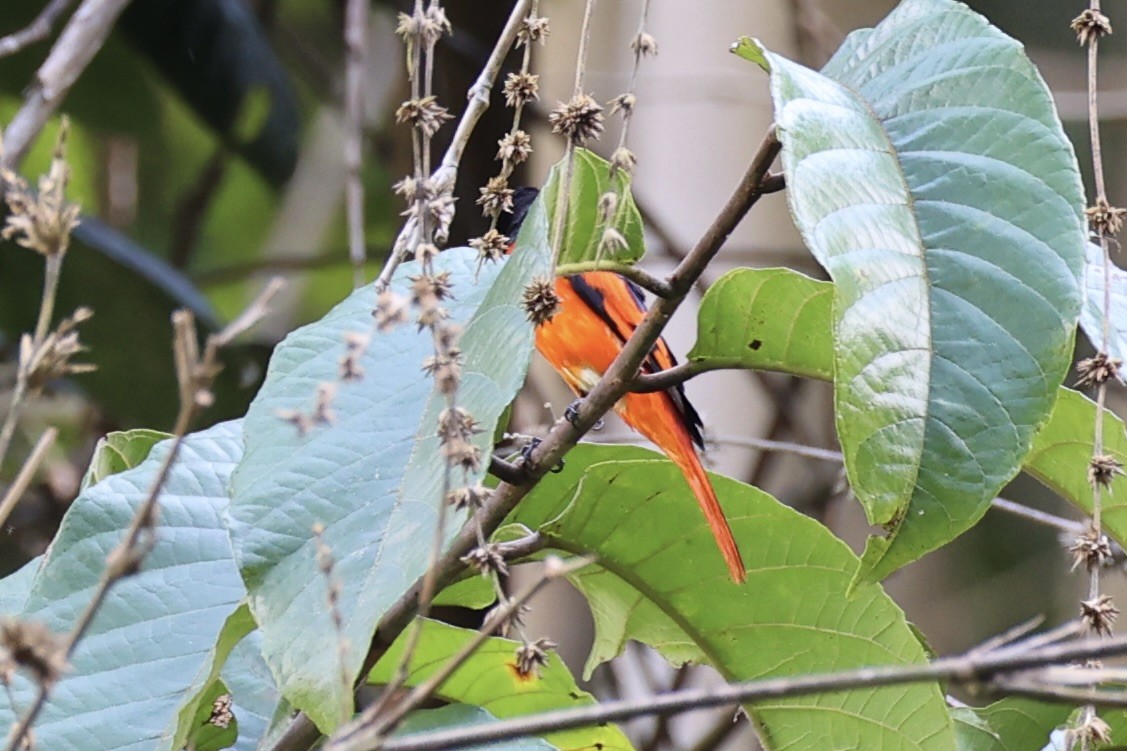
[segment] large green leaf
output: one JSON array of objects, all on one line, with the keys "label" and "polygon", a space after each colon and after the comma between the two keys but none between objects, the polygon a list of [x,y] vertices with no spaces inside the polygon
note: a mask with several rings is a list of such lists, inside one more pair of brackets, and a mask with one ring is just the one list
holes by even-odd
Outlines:
[{"label": "large green leaf", "polygon": [[[715,474],[711,478],[747,565],[749,579],[742,586],[732,583],[694,498],[674,464],[638,448],[582,445],[570,452],[563,472],[545,478],[519,506],[512,519],[546,534],[551,548],[597,556],[597,564],[572,578],[590,601],[597,628],[596,661],[618,654],[627,638],[651,644],[674,661],[706,660],[731,680],[745,680],[846,669],[866,665],[921,663],[928,658],[901,611],[876,583],[863,583],[847,593],[858,558],[825,528],[755,488]],[[918,685],[845,692],[766,702],[749,708],[769,748],[804,749],[848,748],[951,749],[955,741],[943,696],[937,685]]]},{"label": "large green leaf", "polygon": [[829,67],[832,78],[801,66],[745,40],[743,50],[769,70],[791,210],[806,243],[835,280],[835,415],[849,478],[872,523],[886,525],[888,537],[870,537],[857,580],[877,580],[962,533],[982,516],[995,494],[1017,472],[1037,430],[1047,418],[1069,364],[1080,304],[1079,283],[1085,243],[1084,202],[1075,156],[1056,115],[1050,93],[1019,44],[953,0],[906,0],[873,30],[853,43]]},{"label": "large green leaf", "polygon": [[[594,268],[596,261],[611,263],[631,263],[641,258],[645,251],[643,223],[630,191],[628,176],[623,171],[611,176],[609,162],[586,149],[576,148],[566,224],[563,230],[561,253],[559,260],[561,274]],[[559,189],[565,165],[562,161],[552,167],[542,192],[550,220],[554,223]],[[600,198],[607,193],[616,194],[618,203],[609,222],[604,221],[600,213]],[[609,228],[617,230],[626,243],[625,247],[601,247],[604,233]]]},{"label": "large green leaf", "polygon": [[[706,293],[698,320],[698,340],[688,358],[702,371],[732,367],[766,369],[826,380],[832,377],[830,310],[822,301],[832,292],[832,283],[813,280],[794,271],[771,269],[740,269],[726,275]],[[1085,471],[1092,453],[1096,404],[1077,392],[1061,387],[1048,422],[1036,434],[1030,451],[1025,457],[1021,468],[1088,515],[1092,512],[1092,493]],[[1107,531],[1122,544],[1127,544],[1127,477],[1117,475],[1112,482],[1111,492],[1103,497],[1103,520]],[[1127,465],[1127,431],[1121,418],[1105,410],[1105,451]],[[725,326],[725,321],[740,321],[739,326]],[[748,346],[759,341],[760,347]]]},{"label": "large green leaf", "polygon": [[[118,583],[112,589],[73,656],[70,670],[57,685],[35,728],[37,747],[59,751],[91,749],[91,743],[100,751],[167,747],[183,702],[207,684],[213,649],[223,625],[244,594],[221,515],[227,503],[227,484],[242,447],[240,423],[225,423],[187,438],[160,497],[155,546],[145,558],[141,572]],[[46,557],[38,567],[20,617],[42,622],[56,632],[68,632],[90,600],[108,554],[120,540],[140,503],[144,500],[170,445],[166,442],[158,445],[140,466],[108,478],[84,491],[70,508]],[[25,680],[15,685],[16,706],[28,706],[31,687]],[[13,716],[7,702],[0,702],[0,726],[7,727]]]},{"label": "large green leaf", "polygon": [[[335,575],[342,588],[339,604],[349,645],[347,670],[357,673],[379,617],[424,571],[441,498],[443,466],[435,435],[437,416],[446,403],[418,368],[433,351],[432,337],[406,325],[373,337],[362,360],[366,376],[359,382],[339,385],[333,404],[336,422],[301,434],[277,416],[277,409],[310,410],[318,384],[336,381],[346,332],[369,330],[375,299],[370,287],[356,292],[321,320],[290,334],[274,353],[265,383],[246,419],[246,453],[233,478],[230,529],[253,612],[263,634],[263,651],[285,697],[328,731],[352,704],[352,695],[341,688],[335,645],[338,636],[327,609],[325,579],[315,564],[310,528],[320,522],[337,561]],[[495,422],[521,386],[533,344],[533,331],[518,301],[532,276],[549,274],[544,212],[535,204],[519,240],[523,248],[504,264],[477,269],[476,253],[468,248],[449,249],[437,258],[436,271],[450,271],[454,298],[445,304],[453,320],[466,326],[460,343],[464,358],[458,405],[471,411],[483,430],[475,441],[487,458]],[[403,265],[392,286],[402,292],[419,269],[414,263]],[[457,531],[461,516],[449,522],[448,532]]]},{"label": "large green leaf", "polygon": [[[500,719],[559,709],[573,708],[595,704],[594,697],[578,688],[572,675],[556,654],[550,654],[548,663],[539,674],[522,677],[516,671],[515,651],[521,644],[516,641],[495,637],[490,639],[440,686],[435,695],[445,700],[478,706]],[[423,625],[422,637],[409,665],[408,685],[414,686],[428,678],[462,648],[475,632],[428,619]],[[558,748],[600,748],[608,751],[633,748],[614,724],[545,734],[544,739]],[[402,657],[407,635],[401,635],[370,673],[369,680],[375,683],[387,683],[396,670]]]},{"label": "large green leaf", "polygon": [[741,368],[780,370],[799,375],[827,380],[832,376],[832,341],[829,328],[832,312],[833,284],[816,281],[789,269],[735,269],[725,274],[709,287],[699,309],[697,340],[686,359],[704,369]]}]

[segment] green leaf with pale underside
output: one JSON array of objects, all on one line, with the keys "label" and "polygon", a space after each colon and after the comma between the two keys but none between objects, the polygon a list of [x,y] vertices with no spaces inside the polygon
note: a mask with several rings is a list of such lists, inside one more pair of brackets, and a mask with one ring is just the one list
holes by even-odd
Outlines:
[{"label": "green leaf with pale underside", "polygon": [[[376,298],[370,286],[357,291],[320,321],[292,333],[275,351],[264,385],[246,417],[246,453],[232,481],[231,534],[254,614],[262,634],[263,652],[285,698],[308,714],[322,730],[331,730],[352,705],[352,695],[341,688],[337,649],[326,649],[339,638],[327,607],[324,575],[317,568],[311,529],[316,522],[325,525],[324,538],[333,551],[344,637],[355,647],[347,652],[348,671],[358,672],[379,617],[423,574],[442,496],[444,465],[436,435],[437,417],[447,404],[420,368],[435,350],[431,335],[407,325],[373,335],[361,361],[363,379],[338,385],[333,401],[334,425],[317,425],[304,436],[277,415],[279,410],[311,411],[319,384],[336,383],[347,332],[369,332]],[[488,458],[494,424],[521,386],[533,344],[533,332],[519,301],[530,278],[548,274],[547,223],[540,203],[533,205],[510,260],[478,270],[477,253],[467,248],[449,249],[435,260],[435,272],[450,271],[453,297],[443,303],[452,320],[465,328],[459,342],[464,357],[457,405],[471,412],[482,431],[473,441]],[[400,268],[391,287],[402,295],[419,268],[413,262]],[[457,530],[465,516],[453,515],[447,522],[448,536]],[[471,485],[484,470],[464,478]]]},{"label": "green leaf with pale underside", "polygon": [[1036,433],[1048,417],[1069,364],[1080,304],[1079,279],[1085,246],[1084,201],[1075,156],[1059,122],[1048,89],[1018,44],[961,4],[948,0],[906,0],[874,29],[850,45],[820,74],[759,47],[756,53],[768,67],[791,209],[805,242],[836,282],[834,325],[835,416],[850,481],[871,522],[887,526],[888,535],[870,537],[857,580],[877,580],[964,532],[982,516],[997,491],[1017,473]]}]

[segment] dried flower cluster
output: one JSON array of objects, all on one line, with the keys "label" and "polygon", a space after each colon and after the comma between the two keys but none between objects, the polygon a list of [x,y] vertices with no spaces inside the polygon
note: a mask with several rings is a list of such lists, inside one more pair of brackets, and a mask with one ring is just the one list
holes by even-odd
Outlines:
[{"label": "dried flower cluster", "polygon": [[1107,636],[1111,635],[1113,625],[1119,613],[1110,596],[1105,594],[1101,594],[1093,598],[1081,602],[1081,618],[1085,625],[1090,631]]},{"label": "dried flower cluster", "polygon": [[29,395],[37,393],[50,381],[72,375],[87,373],[97,369],[93,364],[72,362],[72,358],[88,350],[80,341],[78,326],[93,317],[93,310],[81,306],[69,317],[63,319],[54,330],[49,332],[37,345],[31,335],[25,334],[21,337],[19,355],[19,372],[26,381]]},{"label": "dried flower cluster", "polygon": [[78,225],[79,207],[66,200],[66,190],[70,177],[70,168],[66,161],[66,143],[68,124],[65,119],[59,130],[53,158],[48,173],[39,179],[37,194],[33,193],[21,176],[7,169],[3,170],[0,176],[6,185],[5,200],[9,208],[6,224],[0,234],[5,239],[14,239],[20,245],[48,257],[63,256],[68,249],[71,232]]},{"label": "dried flower cluster", "polygon": [[1099,386],[1114,378],[1119,380],[1122,361],[1105,353],[1101,352],[1090,358],[1086,358],[1080,361],[1077,366],[1079,377],[1075,385],[1083,387]]},{"label": "dried flower cluster", "polygon": [[54,633],[42,622],[3,618],[0,622],[0,684],[9,685],[14,671],[18,668],[28,671],[39,684],[49,687],[56,683],[67,667],[65,637]]},{"label": "dried flower cluster", "polygon": [[1089,8],[1085,10],[1072,20],[1070,27],[1077,35],[1078,42],[1083,46],[1087,46],[1102,37],[1110,35],[1112,31],[1110,20],[1107,16],[1098,10]]},{"label": "dried flower cluster", "polygon": [[513,122],[509,132],[498,141],[497,160],[501,162],[500,171],[481,188],[477,203],[482,209],[483,215],[490,218],[490,227],[482,237],[471,239],[470,246],[478,250],[480,263],[498,261],[508,249],[511,239],[495,230],[501,213],[511,212],[513,208],[513,191],[508,181],[517,166],[527,160],[532,152],[531,136],[521,128],[523,111],[526,105],[539,99],[539,76],[531,72],[531,51],[533,42],[544,43],[550,32],[548,18],[537,15],[538,3],[534,1],[530,15],[522,21],[517,37],[517,46],[524,49],[520,71],[508,73],[502,88],[506,105],[514,111]]},{"label": "dried flower cluster", "polygon": [[1124,215],[1127,213],[1127,209],[1112,206],[1106,197],[1100,196],[1094,205],[1085,210],[1091,230],[1099,237],[1110,237],[1118,234],[1122,228]]}]

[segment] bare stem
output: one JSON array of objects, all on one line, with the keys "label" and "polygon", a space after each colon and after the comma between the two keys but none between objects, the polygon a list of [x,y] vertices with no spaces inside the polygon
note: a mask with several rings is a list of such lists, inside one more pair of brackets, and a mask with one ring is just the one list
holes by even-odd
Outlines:
[{"label": "bare stem", "polygon": [[363,162],[365,64],[367,58],[370,0],[348,0],[346,7],[344,37],[347,53],[345,91],[345,125],[344,158],[347,171],[346,192],[350,262],[353,266],[355,287],[363,285],[366,256],[364,206],[364,190],[361,173]]},{"label": "bare stem", "polygon": [[[508,20],[480,74],[468,93],[468,104],[459,121],[452,140],[439,166],[431,176],[432,182],[445,192],[451,193],[456,182],[457,172],[467,144],[474,129],[489,105],[489,98],[504,59],[516,41],[521,21],[527,13],[533,0],[517,0]],[[412,247],[411,236],[421,230],[409,221],[401,230],[375,283],[377,292],[385,291],[403,258],[403,248]]]},{"label": "bare stem", "polygon": [[[573,710],[565,710],[445,731],[427,732],[384,742],[382,751],[438,751],[575,728],[627,720],[635,717],[680,713],[699,709],[862,688],[943,681],[1029,696],[1078,699],[1109,706],[1127,706],[1127,692],[1114,690],[1078,689],[1047,683],[1034,668],[1065,664],[1072,660],[1127,654],[1127,637],[1107,640],[1087,640],[1071,644],[1018,650],[1010,649],[976,652],[936,660],[929,664],[871,667],[839,672],[761,680],[719,687],[686,690],[635,700],[619,700]],[[1020,680],[1007,676],[1022,670]],[[1088,669],[1076,668],[1078,672],[1086,673]]]},{"label": "bare stem", "polygon": [[49,427],[43,433],[12,483],[7,489],[3,498],[0,502],[0,530],[2,530],[8,518],[28,488],[37,471],[57,437],[59,431],[53,427]]},{"label": "bare stem", "polygon": [[57,20],[72,4],[73,0],[51,0],[30,24],[22,29],[0,38],[0,58],[10,56],[35,43],[47,38]]},{"label": "bare stem", "polygon": [[69,20],[25,94],[24,103],[9,124],[4,136],[3,166],[13,170],[20,164],[45,124],[106,40],[118,17],[128,4],[130,0],[85,0]]}]

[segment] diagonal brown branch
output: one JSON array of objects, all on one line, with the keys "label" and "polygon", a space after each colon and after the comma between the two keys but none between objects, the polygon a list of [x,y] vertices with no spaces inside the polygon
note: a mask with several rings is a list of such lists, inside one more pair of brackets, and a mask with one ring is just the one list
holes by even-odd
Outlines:
[{"label": "diagonal brown branch", "polygon": [[[478,513],[482,529],[487,535],[494,530],[535,485],[626,392],[629,384],[670,318],[683,301],[695,282],[738,224],[762,194],[759,186],[778,152],[780,145],[772,128],[761,143],[744,176],[706,232],[667,279],[672,296],[656,302],[601,380],[585,399],[575,424],[562,420],[555,425],[524,466],[528,479],[525,484],[501,483]],[[422,586],[421,579],[391,606],[379,622],[361,673],[366,674],[413,618]],[[440,587],[449,583],[465,568],[460,558],[477,545],[477,528],[471,524],[461,528],[437,563],[434,574]],[[303,713],[297,716],[273,747],[273,751],[305,751],[315,743],[320,733]]]}]

